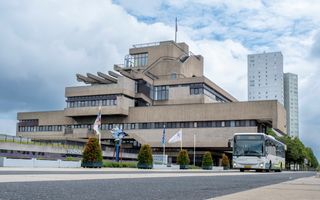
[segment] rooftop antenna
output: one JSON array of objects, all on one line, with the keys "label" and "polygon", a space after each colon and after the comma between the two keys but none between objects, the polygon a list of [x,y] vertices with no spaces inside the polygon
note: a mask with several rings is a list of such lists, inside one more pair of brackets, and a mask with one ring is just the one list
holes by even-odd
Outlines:
[{"label": "rooftop antenna", "polygon": [[175,44],[177,41],[177,34],[178,30],[177,17],[175,19]]}]

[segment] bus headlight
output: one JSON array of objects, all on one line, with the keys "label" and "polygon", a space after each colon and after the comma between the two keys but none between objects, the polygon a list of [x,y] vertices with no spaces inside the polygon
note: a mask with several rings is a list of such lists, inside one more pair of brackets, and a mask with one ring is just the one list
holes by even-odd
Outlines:
[{"label": "bus headlight", "polygon": [[259,167],[260,165],[260,168],[262,168],[264,167],[264,163],[260,163]]},{"label": "bus headlight", "polygon": [[235,163],[234,162],[233,167],[237,167],[237,164]]}]

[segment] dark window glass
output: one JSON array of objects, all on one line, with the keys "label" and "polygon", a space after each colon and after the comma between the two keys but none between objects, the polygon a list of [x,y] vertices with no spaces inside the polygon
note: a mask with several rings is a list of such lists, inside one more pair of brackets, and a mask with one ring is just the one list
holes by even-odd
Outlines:
[{"label": "dark window glass", "polygon": [[221,121],[217,121],[216,123],[216,127],[222,127],[222,122]]}]

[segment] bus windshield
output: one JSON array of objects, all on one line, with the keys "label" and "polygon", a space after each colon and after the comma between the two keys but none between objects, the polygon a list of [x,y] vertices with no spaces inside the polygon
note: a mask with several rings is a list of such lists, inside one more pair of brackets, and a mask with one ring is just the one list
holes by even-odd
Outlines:
[{"label": "bus windshield", "polygon": [[250,136],[243,135],[239,136],[236,136],[234,140],[234,156],[262,156],[264,152],[263,150],[264,148],[264,141],[262,137],[263,136]]}]

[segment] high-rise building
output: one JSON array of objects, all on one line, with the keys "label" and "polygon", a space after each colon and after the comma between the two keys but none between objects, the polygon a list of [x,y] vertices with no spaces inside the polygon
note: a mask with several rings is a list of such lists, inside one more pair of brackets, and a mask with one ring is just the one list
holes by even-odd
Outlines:
[{"label": "high-rise building", "polygon": [[248,55],[248,101],[265,100],[278,100],[282,104],[284,104],[283,81],[283,56],[281,52],[273,52],[269,53],[254,54]]},{"label": "high-rise building", "polygon": [[284,104],[287,114],[287,131],[288,135],[296,137],[299,137],[299,117],[298,112],[299,114],[298,107],[298,77],[296,74],[290,73],[285,73],[284,76]]}]

